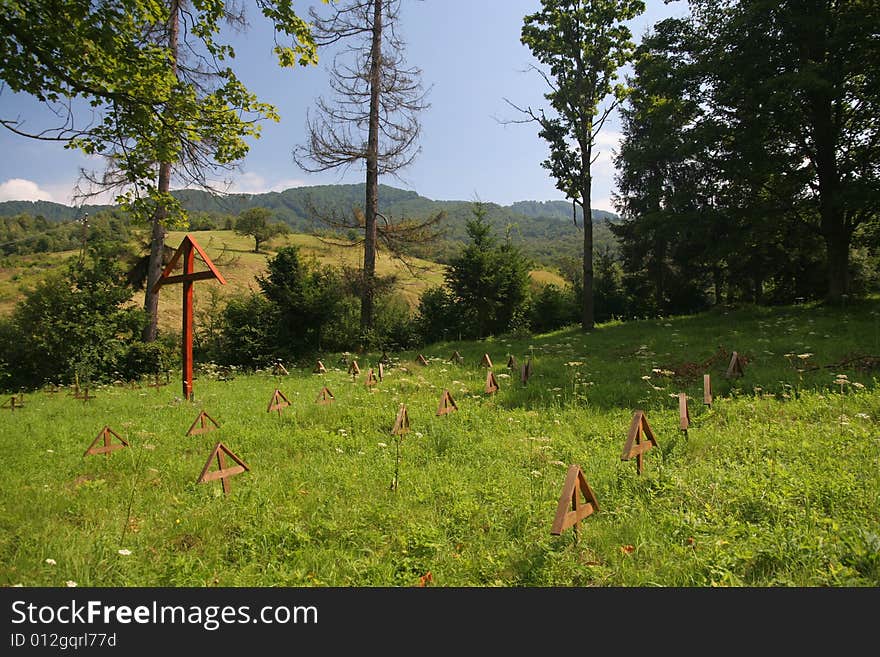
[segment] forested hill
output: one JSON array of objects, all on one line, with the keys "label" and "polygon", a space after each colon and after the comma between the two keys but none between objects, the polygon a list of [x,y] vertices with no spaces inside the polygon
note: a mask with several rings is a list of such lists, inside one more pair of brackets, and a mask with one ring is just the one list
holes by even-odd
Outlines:
[{"label": "forested hill", "polygon": [[[287,224],[295,232],[310,232],[324,227],[317,215],[331,212],[350,214],[352,207],[363,206],[364,184],[301,187],[260,194],[217,195],[197,190],[178,190],[173,193],[190,213],[211,215],[215,217],[234,216],[249,208],[263,207],[273,210],[277,219]],[[521,201],[507,207],[485,201],[486,217],[501,237],[509,232],[512,240],[522,245],[531,257],[547,264],[561,256],[579,257],[582,249],[582,238],[580,214],[577,227],[573,224],[570,204],[563,201]],[[473,201],[434,201],[412,191],[380,185],[380,212],[395,220],[405,218],[425,218],[443,210],[446,216],[441,226],[442,236],[439,241],[414,249],[416,255],[442,261],[457,252],[460,243],[466,239],[466,220],[472,217]],[[114,206],[85,206],[79,208],[43,201],[7,201],[0,204],[0,217],[26,214],[41,216],[50,221],[75,220],[85,214],[94,215],[100,211],[113,210]],[[611,213],[593,210],[594,242],[598,248],[616,244],[605,223],[619,221],[619,217]]]}]

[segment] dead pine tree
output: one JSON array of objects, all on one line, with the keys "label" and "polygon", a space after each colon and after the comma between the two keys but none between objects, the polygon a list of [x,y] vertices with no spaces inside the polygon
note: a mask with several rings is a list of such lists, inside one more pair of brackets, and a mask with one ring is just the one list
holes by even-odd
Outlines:
[{"label": "dead pine tree", "polygon": [[333,100],[317,99],[315,112],[307,115],[306,142],[293,149],[293,161],[306,172],[321,172],[363,163],[366,171],[364,208],[309,208],[338,235],[352,230],[363,231],[363,239],[353,246],[363,245],[364,255],[359,290],[361,301],[360,328],[367,330],[373,327],[376,290],[376,260],[379,243],[412,270],[414,266],[404,256],[405,246],[434,239],[437,235],[436,227],[443,217],[442,212],[425,219],[394,219],[379,212],[379,176],[394,174],[412,162],[420,150],[417,144],[421,128],[417,114],[428,107],[421,81],[421,70],[405,63],[405,44],[399,36],[399,18],[400,0],[350,0],[331,5],[326,16],[310,9],[314,39],[317,46],[339,46],[329,71]]}]

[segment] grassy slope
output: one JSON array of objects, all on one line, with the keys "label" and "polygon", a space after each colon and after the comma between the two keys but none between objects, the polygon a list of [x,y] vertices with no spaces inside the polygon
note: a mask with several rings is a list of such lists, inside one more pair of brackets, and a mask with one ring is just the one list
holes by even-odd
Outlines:
[{"label": "grassy slope", "polygon": [[[424,351],[431,365],[418,366],[415,353],[393,354],[396,364],[372,393],[362,384],[376,354],[360,356],[361,376],[354,382],[334,355],[326,355],[327,375],[293,369],[287,378],[258,373],[223,382],[204,370],[195,384],[196,403],[181,403],[177,385],[158,389],[105,388],[87,405],[65,395],[26,394],[26,408],[4,416],[0,429],[5,481],[0,497],[0,584],[63,586],[66,579],[85,585],[275,585],[410,586],[429,570],[438,586],[875,586],[880,585],[880,459],[875,425],[880,417],[880,392],[873,370],[852,364],[826,367],[858,354],[880,355],[880,304],[873,303],[841,313],[815,308],[719,310],[705,315],[603,326],[587,336],[574,328],[532,338],[435,345]],[[600,511],[583,521],[577,543],[572,529],[557,537],[549,534],[567,465],[580,464],[599,501]],[[249,464],[251,470],[231,480],[232,495],[222,496],[219,483],[195,484],[213,444],[220,439]],[[712,357],[720,345],[749,359],[743,379],[725,380],[726,358],[708,365],[717,397],[711,408],[702,406],[702,368],[689,378],[663,374]],[[660,446],[646,454],[643,474],[619,457],[634,408],[644,408]],[[132,443],[108,458],[81,455],[105,422]],[[402,440],[399,490],[389,491],[395,465],[395,440],[389,431],[400,403],[407,404],[412,431]],[[202,407],[222,424],[218,431],[199,437],[183,436]],[[510,353],[520,361],[532,354],[535,374],[525,387],[504,366]],[[483,352],[491,354],[502,390],[492,397],[483,392],[486,371],[478,365]],[[688,392],[693,424],[686,436],[678,429],[677,392]],[[293,403],[280,417],[265,408],[277,385]],[[460,410],[444,417],[434,415],[442,391],[449,388]],[[330,407],[313,403],[322,385],[328,385],[337,399]],[[445,361],[457,349],[467,360],[461,367]],[[842,373],[852,384],[833,383]]]},{"label": "grassy slope", "polygon": [[[363,252],[357,247],[334,246],[323,242],[311,235],[293,234],[274,239],[259,253],[253,253],[253,239],[236,234],[232,231],[200,231],[192,233],[227,280],[228,285],[222,286],[212,282],[204,282],[195,286],[194,299],[195,313],[209,308],[212,300],[212,287],[219,298],[258,288],[254,278],[265,271],[267,260],[280,248],[288,244],[297,244],[305,254],[314,255],[322,264],[360,266]],[[60,265],[76,252],[9,257],[15,266],[0,269],[0,315],[9,314],[20,296],[22,289],[33,286],[47,270]],[[444,266],[420,259],[412,259],[413,272],[398,260],[380,252],[377,262],[377,272],[381,275],[395,274],[398,278],[398,291],[414,309],[418,304],[418,298],[427,287],[443,284]],[[180,331],[182,310],[179,290],[169,288],[160,295],[160,328],[175,331]],[[531,271],[533,282],[544,284],[553,283],[564,287],[565,281],[557,274],[544,270]],[[166,244],[176,248],[184,236],[185,232],[169,232]],[[132,300],[140,306],[143,302],[143,293],[137,293]]]}]

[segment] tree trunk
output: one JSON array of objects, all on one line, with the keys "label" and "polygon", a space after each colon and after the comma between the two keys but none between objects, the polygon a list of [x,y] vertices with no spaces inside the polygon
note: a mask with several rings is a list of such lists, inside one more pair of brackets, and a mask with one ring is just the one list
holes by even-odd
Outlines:
[{"label": "tree trunk", "polygon": [[[166,209],[162,206],[158,206],[151,219],[151,239],[144,307],[148,317],[148,322],[143,331],[142,338],[144,342],[152,342],[156,340],[157,336],[158,308],[159,292],[152,289],[160,277],[163,267],[163,259],[166,233],[164,223],[167,216]],[[170,187],[170,178],[171,166],[167,163],[160,164],[158,187],[160,192],[167,192]]]},{"label": "tree trunk", "polygon": [[[583,272],[582,311],[582,330],[591,331],[594,327],[594,275],[593,252],[593,230],[591,206],[591,182],[590,165],[592,154],[591,144],[582,145],[582,169],[585,173],[582,178],[581,201],[583,212]],[[592,124],[586,129],[586,134],[590,134],[592,130]]]},{"label": "tree trunk", "polygon": [[378,209],[378,173],[379,107],[381,80],[380,68],[381,62],[382,16],[383,5],[382,0],[374,0],[370,72],[370,101],[366,169],[365,228],[363,279],[360,325],[362,329],[372,329],[374,317],[374,288],[377,232],[376,225]]},{"label": "tree trunk", "polygon": [[[163,260],[165,241],[165,230],[164,223],[167,216],[167,209],[160,205],[155,211],[151,219],[151,239],[144,307],[148,317],[148,322],[143,331],[142,338],[144,342],[153,342],[157,339],[158,311],[158,291],[154,292],[153,287],[161,274],[163,267]],[[172,70],[177,76],[177,68],[179,37],[179,0],[171,0],[169,9],[168,40]],[[164,162],[159,165],[158,184],[158,190],[161,195],[170,191],[171,163]]]}]

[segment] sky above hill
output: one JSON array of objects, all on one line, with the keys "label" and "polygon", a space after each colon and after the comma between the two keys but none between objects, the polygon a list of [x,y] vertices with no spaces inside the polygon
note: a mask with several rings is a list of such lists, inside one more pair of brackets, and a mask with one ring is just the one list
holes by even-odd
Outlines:
[{"label": "sky above hill", "polygon": [[[420,68],[430,107],[420,114],[422,124],[421,151],[414,163],[399,173],[400,177],[382,176],[381,183],[415,191],[434,200],[480,200],[507,205],[519,200],[564,200],[547,171],[540,165],[549,152],[535,124],[509,124],[504,121],[522,118],[504,99],[522,107],[545,108],[546,83],[532,67],[538,63],[519,41],[523,17],[540,9],[540,0],[403,0],[400,33],[407,44],[406,63]],[[326,52],[317,67],[281,70],[273,59],[271,27],[251,8],[251,27],[245,32],[230,37],[238,55],[232,64],[242,82],[262,100],[276,105],[281,117],[280,123],[264,122],[261,139],[251,141],[250,152],[235,171],[225,173],[230,192],[259,193],[307,185],[364,182],[364,170],[354,166],[346,172],[306,173],[293,162],[291,150],[305,139],[306,111],[314,111],[316,97],[332,98],[326,70],[331,58]],[[60,144],[26,139],[0,127],[0,200],[45,200],[74,205],[73,191],[81,168],[100,171],[102,162],[63,148]],[[599,156],[593,166],[593,208],[616,212],[611,200],[614,184],[613,152],[620,138],[620,125],[613,115],[598,137]],[[44,126],[52,118],[43,106],[29,97],[2,89],[0,96],[0,116],[26,118],[29,127]],[[682,1],[646,0],[647,12],[629,24],[637,43],[652,24],[666,17],[685,15],[688,6]],[[314,2],[293,2],[298,12],[303,16]]]}]

